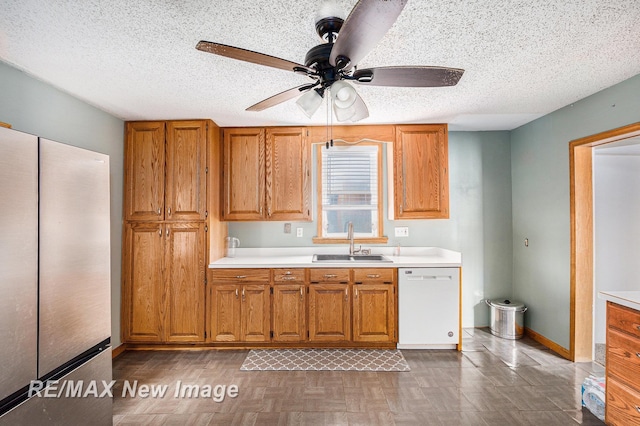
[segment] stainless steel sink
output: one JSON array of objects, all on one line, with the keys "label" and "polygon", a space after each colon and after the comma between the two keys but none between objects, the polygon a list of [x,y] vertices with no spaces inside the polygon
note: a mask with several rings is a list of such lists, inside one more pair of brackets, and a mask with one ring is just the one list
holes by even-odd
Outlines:
[{"label": "stainless steel sink", "polygon": [[352,255],[352,260],[358,262],[358,261],[365,262],[391,262],[393,261],[389,259],[382,255],[354,255],[353,257]]},{"label": "stainless steel sink", "polygon": [[343,262],[347,263],[356,262],[391,262],[393,261],[382,255],[353,255],[353,256],[346,254],[315,254],[313,257],[312,262],[328,262],[339,263]]}]

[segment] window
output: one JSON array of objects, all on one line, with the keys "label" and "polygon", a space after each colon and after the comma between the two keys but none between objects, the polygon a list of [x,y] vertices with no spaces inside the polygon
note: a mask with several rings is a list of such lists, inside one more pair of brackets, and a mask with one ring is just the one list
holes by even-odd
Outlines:
[{"label": "window", "polygon": [[320,198],[318,203],[319,207],[319,228],[318,233],[319,239],[347,239],[348,222],[353,222],[355,239],[378,239],[382,234],[381,163],[382,159],[380,144],[356,145],[337,144],[327,150],[323,145],[319,147],[318,155],[320,172],[318,181]]}]

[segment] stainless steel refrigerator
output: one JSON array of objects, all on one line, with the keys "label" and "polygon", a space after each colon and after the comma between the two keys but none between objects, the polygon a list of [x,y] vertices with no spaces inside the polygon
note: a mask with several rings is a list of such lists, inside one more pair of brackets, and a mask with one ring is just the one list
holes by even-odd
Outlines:
[{"label": "stainless steel refrigerator", "polygon": [[112,424],[112,399],[106,391],[112,379],[110,337],[110,284],[109,159],[106,155],[59,143],[9,129],[0,128],[0,425],[41,425]]}]

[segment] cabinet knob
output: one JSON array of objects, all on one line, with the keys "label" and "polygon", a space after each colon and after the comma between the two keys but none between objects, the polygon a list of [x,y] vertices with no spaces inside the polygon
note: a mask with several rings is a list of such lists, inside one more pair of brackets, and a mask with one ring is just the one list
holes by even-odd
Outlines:
[{"label": "cabinet knob", "polygon": [[239,296],[239,292],[237,288],[236,287],[235,294],[236,298],[240,297]]},{"label": "cabinet knob", "polygon": [[161,210],[162,209],[158,208],[157,213],[157,215],[161,215]]},{"label": "cabinet knob", "polygon": [[355,297],[357,300],[358,296],[358,290],[359,289],[355,288]]},{"label": "cabinet knob", "polygon": [[640,357],[640,352],[636,352],[636,355],[639,359]]},{"label": "cabinet knob", "polygon": [[325,278],[329,279],[331,278],[335,278],[338,276],[335,274],[325,274],[324,277]]},{"label": "cabinet knob", "polygon": [[348,288],[349,287],[345,288],[345,301],[348,301]]},{"label": "cabinet knob", "polygon": [[234,278],[238,279],[242,279],[246,278],[246,275],[238,275]]},{"label": "cabinet knob", "polygon": [[634,407],[639,414],[640,412],[640,406],[637,405]]},{"label": "cabinet knob", "polygon": [[302,302],[303,298],[303,286],[301,286],[300,289],[300,299]]},{"label": "cabinet knob", "polygon": [[168,214],[170,217],[171,213],[171,207],[168,207]]},{"label": "cabinet knob", "polygon": [[368,273],[367,278],[380,278],[380,274],[369,274]]},{"label": "cabinet knob", "polygon": [[296,277],[294,276],[285,276],[281,278],[284,280],[296,280]]}]

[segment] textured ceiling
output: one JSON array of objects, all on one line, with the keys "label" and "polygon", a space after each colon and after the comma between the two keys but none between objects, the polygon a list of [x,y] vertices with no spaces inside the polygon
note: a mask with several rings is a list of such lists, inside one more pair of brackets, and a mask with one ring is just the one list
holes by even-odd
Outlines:
[{"label": "textured ceiling", "polygon": [[[303,63],[307,50],[321,42],[314,29],[314,17],[321,4],[321,0],[249,0],[245,1],[185,0],[0,0],[0,58],[36,77],[125,120],[193,118],[210,118],[222,126],[326,124],[327,117],[323,107],[309,120],[291,101],[261,112],[245,112],[245,108],[276,93],[310,81],[305,76],[204,53],[194,48],[200,39],[227,44]],[[640,73],[640,0],[409,0],[398,21],[359,66],[429,65],[462,68],[467,70],[457,86],[444,88],[412,88],[356,87],[370,109],[370,117],[357,124],[449,122],[451,130],[492,130],[511,129]],[[347,14],[357,0],[337,0]]]}]

